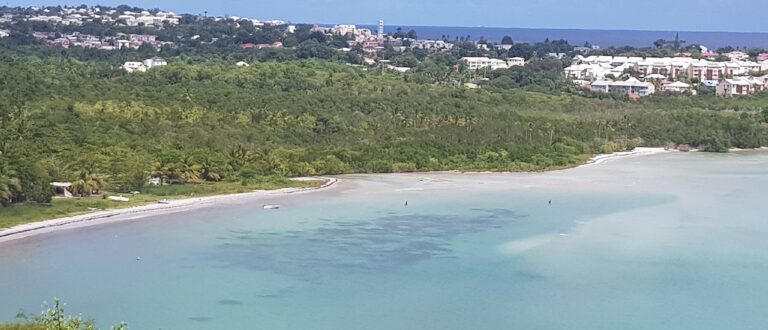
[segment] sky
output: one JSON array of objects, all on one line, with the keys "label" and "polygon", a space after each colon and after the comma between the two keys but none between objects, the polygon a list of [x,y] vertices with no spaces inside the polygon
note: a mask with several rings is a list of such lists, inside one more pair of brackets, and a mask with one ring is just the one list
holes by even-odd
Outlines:
[{"label": "sky", "polygon": [[594,29],[629,30],[702,31],[747,32],[768,32],[768,23],[764,16],[768,11],[768,0],[610,0],[379,0],[252,0],[248,1],[222,0],[172,0],[164,1],[130,0],[115,1],[111,0],[38,0],[32,1],[0,0],[0,3],[13,6],[124,4],[147,8],[158,8],[182,13],[201,14],[206,11],[211,15],[223,16],[227,15],[263,19],[280,19],[295,23],[340,23],[373,25],[381,18],[389,25],[424,26],[447,26]]}]

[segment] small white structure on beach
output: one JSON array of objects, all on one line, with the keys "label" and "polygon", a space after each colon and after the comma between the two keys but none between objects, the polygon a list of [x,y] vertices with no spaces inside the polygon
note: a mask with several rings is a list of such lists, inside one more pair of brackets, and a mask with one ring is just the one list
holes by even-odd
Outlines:
[{"label": "small white structure on beach", "polygon": [[67,182],[52,182],[50,185],[55,189],[56,195],[67,198],[69,198],[73,197],[73,196],[70,190],[72,185],[71,183]]},{"label": "small white structure on beach", "polygon": [[107,198],[112,201],[123,202],[128,202],[129,200],[129,198],[121,196],[111,196]]}]

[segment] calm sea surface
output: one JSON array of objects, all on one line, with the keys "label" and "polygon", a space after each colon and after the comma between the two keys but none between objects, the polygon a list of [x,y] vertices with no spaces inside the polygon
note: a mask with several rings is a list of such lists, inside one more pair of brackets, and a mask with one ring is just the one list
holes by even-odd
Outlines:
[{"label": "calm sea surface", "polygon": [[[617,46],[652,47],[654,41],[659,39],[674,40],[676,33],[689,44],[697,44],[704,45],[712,49],[726,46],[739,47],[757,47],[768,48],[768,33],[752,32],[705,32],[671,31],[612,30],[556,29],[510,28],[476,27],[447,27],[425,26],[401,26],[406,32],[414,28],[420,38],[431,39],[439,39],[446,35],[451,41],[456,38],[470,36],[473,41],[483,37],[488,40],[499,43],[505,34],[511,36],[515,42],[541,42],[548,38],[549,40],[564,39],[575,45],[580,46],[587,42],[604,47]],[[385,26],[385,31],[393,34],[398,26]],[[370,28],[375,32],[376,26],[361,25],[361,27]]]},{"label": "calm sea surface", "polygon": [[[542,174],[427,174],[343,177],[343,183],[329,191],[249,203],[239,202],[206,209],[40,235],[0,245],[0,320],[12,320],[19,309],[37,313],[43,302],[57,297],[68,303],[69,312],[82,313],[104,327],[125,320],[132,329],[765,329],[768,325],[768,225],[764,207],[768,201],[768,153],[733,153],[722,155],[700,154],[669,154],[613,160],[599,165]],[[263,203],[282,203],[280,210],[263,210]]]}]

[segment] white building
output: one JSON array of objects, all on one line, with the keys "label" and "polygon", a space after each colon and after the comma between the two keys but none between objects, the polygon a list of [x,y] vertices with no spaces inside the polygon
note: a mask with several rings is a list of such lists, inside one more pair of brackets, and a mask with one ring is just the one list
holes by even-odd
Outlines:
[{"label": "white building", "polygon": [[130,73],[139,71],[140,72],[146,71],[146,66],[145,68],[142,62],[125,62],[123,66],[122,65],[123,69]]},{"label": "white building", "polygon": [[168,62],[164,59],[159,57],[156,57],[151,59],[147,59],[143,61],[143,65],[148,69],[159,66],[166,66]]},{"label": "white building", "polygon": [[726,79],[721,81],[716,90],[717,96],[726,96],[749,95],[768,89],[768,75],[761,77],[740,77],[732,79]]},{"label": "white building", "polygon": [[455,46],[451,43],[440,40],[417,40],[411,43],[411,48],[416,48],[430,50],[451,50]]},{"label": "white building", "polygon": [[733,51],[724,55],[726,56],[733,60],[745,60],[749,59],[749,55],[744,52],[740,51]]},{"label": "white building", "polygon": [[464,57],[459,60],[466,62],[470,70],[476,70],[484,68],[489,68],[492,70],[500,69],[504,69],[508,68],[507,62],[503,60],[497,59],[493,59],[486,57]]},{"label": "white building", "polygon": [[604,80],[608,76],[613,74],[614,67],[608,64],[574,64],[564,69],[565,77],[575,80],[589,80],[587,81]]},{"label": "white building", "polygon": [[353,35],[353,37],[356,33],[357,29],[356,25],[335,25],[331,30],[332,33],[342,35]]},{"label": "white building", "polygon": [[670,80],[683,80],[716,81],[763,71],[768,69],[768,63],[763,63],[734,59],[728,62],[718,62],[695,59],[689,57],[657,58],[650,57],[646,58],[614,56],[577,56],[572,61],[573,65],[565,70],[565,75],[573,79],[588,79],[599,80],[603,78],[612,76],[617,78],[628,72],[646,77],[651,76],[655,77],[662,76]]},{"label": "white building", "polygon": [[138,24],[138,20],[137,22],[136,18],[132,15],[125,14],[123,15],[118,16],[117,20],[120,21],[125,22],[123,23],[127,26],[137,26]]},{"label": "white building", "polygon": [[154,67],[163,66],[167,65],[167,61],[158,57],[156,57],[151,59],[147,59],[142,62],[125,62],[123,66],[122,65],[123,69],[130,73],[135,72],[143,72]]},{"label": "white building", "polygon": [[524,66],[525,64],[525,59],[521,57],[511,57],[513,58],[508,58],[506,61],[508,67],[519,66]]},{"label": "white building", "polygon": [[628,95],[633,94],[642,97],[655,93],[655,87],[653,84],[646,82],[641,82],[633,77],[625,81],[596,81],[591,84],[590,88],[593,92],[597,92]]},{"label": "white building", "polygon": [[662,85],[662,90],[668,92],[681,93],[692,90],[691,89],[691,85],[682,82],[676,81],[678,82],[674,82]]},{"label": "white building", "polygon": [[386,68],[391,70],[396,71],[400,73],[405,73],[411,70],[411,68],[407,67],[399,67],[391,65],[386,65]]}]

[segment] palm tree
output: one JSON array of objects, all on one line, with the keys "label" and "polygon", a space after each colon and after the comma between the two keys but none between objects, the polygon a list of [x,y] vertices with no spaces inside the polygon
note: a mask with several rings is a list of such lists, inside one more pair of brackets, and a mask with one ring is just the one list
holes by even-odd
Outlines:
[{"label": "palm tree", "polygon": [[219,169],[217,165],[209,159],[205,158],[199,166],[200,172],[200,176],[203,180],[207,181],[216,182],[221,181],[221,177]]},{"label": "palm tree", "polygon": [[155,163],[151,172],[151,177],[160,178],[160,185],[163,185],[164,182],[170,184],[172,180],[177,179],[177,175],[175,165],[166,160],[161,160]]},{"label": "palm tree", "polygon": [[81,171],[76,180],[72,182],[71,188],[73,193],[82,197],[89,196],[93,194],[97,194],[101,193],[105,188],[106,190],[107,182],[106,177],[99,175],[91,174],[86,171]]},{"label": "palm tree", "polygon": [[231,149],[227,151],[228,165],[235,171],[239,171],[241,167],[247,163],[251,160],[252,156],[251,152],[244,148],[242,145],[238,144]]},{"label": "palm tree", "polygon": [[200,172],[200,166],[194,162],[193,156],[189,155],[185,155],[180,163],[178,168],[180,177],[183,182],[194,183],[198,183],[202,182]]},{"label": "palm tree", "polygon": [[16,196],[20,193],[22,189],[20,180],[16,178],[10,177],[4,175],[0,175],[0,205],[7,206],[14,202]]}]

